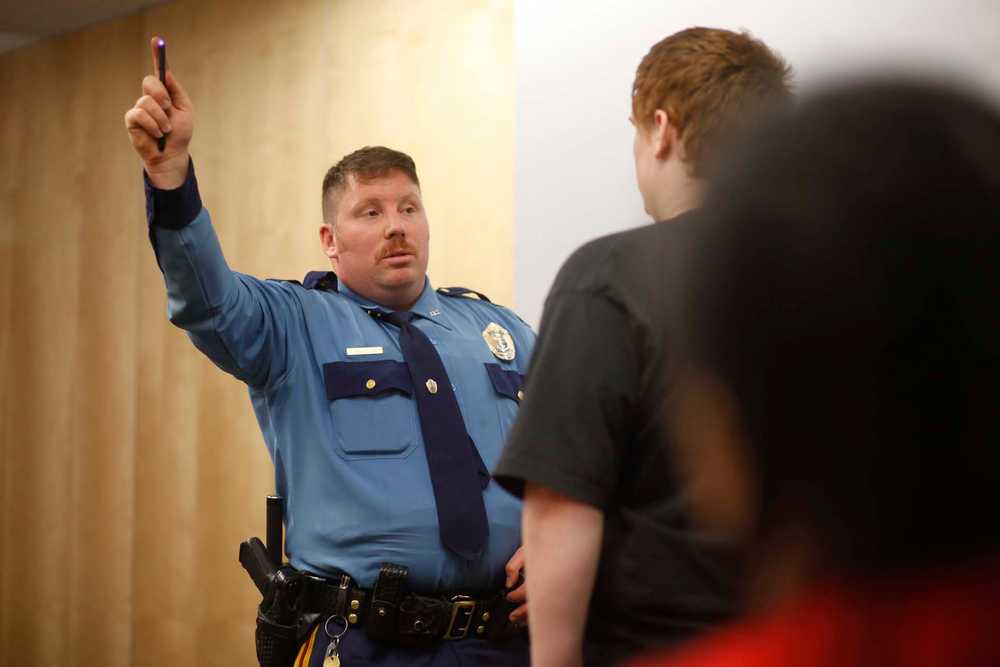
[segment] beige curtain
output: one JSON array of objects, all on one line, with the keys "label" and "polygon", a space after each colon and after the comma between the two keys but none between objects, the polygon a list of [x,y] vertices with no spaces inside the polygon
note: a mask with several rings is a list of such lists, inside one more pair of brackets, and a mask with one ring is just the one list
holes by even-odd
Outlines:
[{"label": "beige curtain", "polygon": [[147,42],[154,33],[167,37],[171,65],[194,99],[197,114],[193,152],[205,205],[210,208],[231,266],[264,277],[300,278],[306,269],[326,267],[318,242],[320,183],[327,166],[356,147],[379,143],[405,150],[416,158],[432,228],[431,279],[438,285],[459,284],[483,290],[503,304],[511,301],[513,88],[511,0],[406,0],[274,3],[227,0],[219,2],[179,2],[0,55],[0,580],[0,665],[251,665],[255,591],[236,560],[238,542],[263,530],[264,497],[273,487],[272,470],[242,384],[220,372],[166,321],[162,281],[146,238],[140,166],[127,141],[121,117],[139,95],[140,78],[151,70]]}]

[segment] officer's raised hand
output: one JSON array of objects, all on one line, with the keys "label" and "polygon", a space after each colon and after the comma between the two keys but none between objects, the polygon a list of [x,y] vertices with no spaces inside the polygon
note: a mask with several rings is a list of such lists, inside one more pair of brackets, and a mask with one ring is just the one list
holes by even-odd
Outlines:
[{"label": "officer's raised hand", "polygon": [[[188,148],[193,132],[194,111],[192,102],[168,66],[165,87],[156,75],[147,75],[142,82],[142,95],[131,109],[125,113],[124,120],[133,147],[142,160],[146,171],[152,184],[159,189],[174,189],[183,184],[187,174],[189,158]],[[153,57],[153,71],[158,72],[157,47],[160,37],[153,37],[150,43]],[[156,143],[161,136],[166,136],[165,148],[161,153]]]}]

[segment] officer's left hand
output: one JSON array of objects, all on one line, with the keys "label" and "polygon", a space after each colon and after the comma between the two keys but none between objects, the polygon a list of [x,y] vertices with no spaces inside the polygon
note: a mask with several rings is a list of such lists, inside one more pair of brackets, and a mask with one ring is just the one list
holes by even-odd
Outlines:
[{"label": "officer's left hand", "polygon": [[507,599],[512,602],[521,604],[508,616],[512,622],[526,624],[528,620],[527,591],[524,579],[524,558],[523,547],[519,547],[505,567],[506,577],[505,588],[512,589],[507,595]]}]

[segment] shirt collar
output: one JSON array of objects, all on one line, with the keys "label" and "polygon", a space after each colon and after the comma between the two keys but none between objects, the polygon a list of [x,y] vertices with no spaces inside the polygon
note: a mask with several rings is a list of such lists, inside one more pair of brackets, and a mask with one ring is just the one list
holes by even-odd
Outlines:
[{"label": "shirt collar", "polygon": [[[410,312],[429,321],[451,330],[452,326],[450,321],[441,307],[439,296],[432,286],[429,279],[425,278],[424,288],[419,298],[410,309]],[[386,307],[356,293],[341,281],[337,281],[336,289],[341,294],[360,305],[364,309],[370,311],[376,311],[385,313],[392,312],[392,309]]]}]

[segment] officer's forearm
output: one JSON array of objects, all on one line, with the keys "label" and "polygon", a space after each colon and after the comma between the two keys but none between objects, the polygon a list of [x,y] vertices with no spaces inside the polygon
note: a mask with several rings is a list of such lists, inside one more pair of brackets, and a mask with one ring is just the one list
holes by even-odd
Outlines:
[{"label": "officer's forearm", "polygon": [[175,325],[195,333],[213,326],[212,320],[224,305],[233,303],[235,299],[230,295],[238,288],[236,279],[226,263],[217,237],[212,227],[207,210],[203,209],[189,225],[179,229],[152,228],[152,237],[156,246],[157,259],[163,275],[168,298],[168,316]]},{"label": "officer's forearm", "polygon": [[157,256],[157,262],[163,274],[168,295],[168,314],[173,323],[190,331],[215,315],[226,294],[233,289],[235,280],[226,262],[208,215],[202,204],[193,163],[187,162],[185,168],[185,177],[181,185],[171,189],[161,189],[153,174],[147,170],[144,177],[150,238]]},{"label": "officer's forearm", "polygon": [[525,568],[528,591],[532,665],[536,667],[579,667],[582,663],[582,640],[599,557],[603,530],[603,513],[594,507],[529,482],[526,487],[523,515],[523,537],[526,561]]}]

